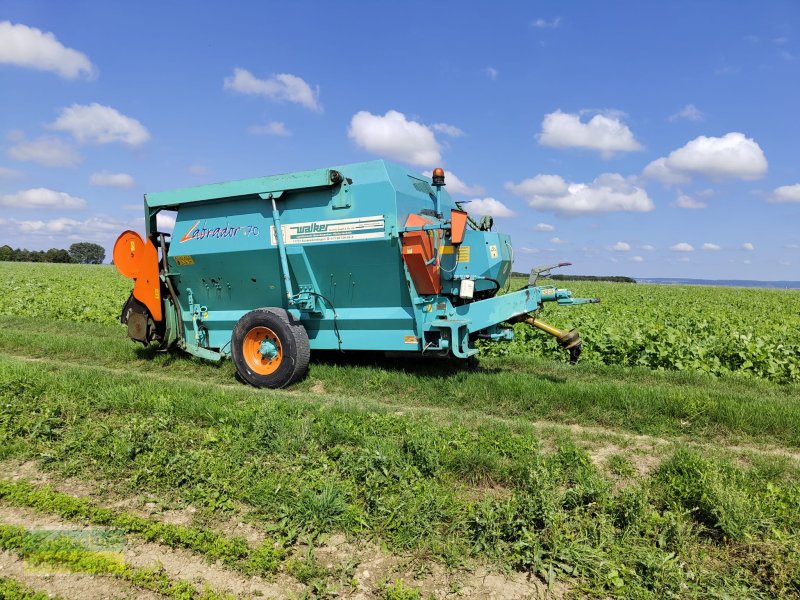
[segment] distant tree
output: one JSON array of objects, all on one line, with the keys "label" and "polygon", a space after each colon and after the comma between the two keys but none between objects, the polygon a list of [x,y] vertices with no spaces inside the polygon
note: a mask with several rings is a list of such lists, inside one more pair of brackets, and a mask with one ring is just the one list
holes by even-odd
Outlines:
[{"label": "distant tree", "polygon": [[560,281],[600,281],[620,283],[636,283],[636,279],[625,276],[592,276],[572,275],[556,274],[549,277],[553,280]]},{"label": "distant tree", "polygon": [[45,262],[54,263],[70,263],[74,262],[70,254],[67,250],[55,248],[51,248],[44,253],[44,258]]},{"label": "distant tree", "polygon": [[105,258],[105,251],[103,247],[97,244],[86,242],[79,242],[71,245],[69,249],[69,254],[75,262],[83,264],[101,264]]},{"label": "distant tree", "polygon": [[16,257],[15,251],[8,245],[3,245],[0,249],[0,261],[12,261],[16,260],[15,255]]},{"label": "distant tree", "polygon": [[[575,275],[553,274],[546,278],[556,281],[601,281],[623,283],[637,283],[634,278],[623,276],[591,276]],[[528,278],[529,274],[527,273],[512,272],[510,276],[521,278],[521,277]]]}]

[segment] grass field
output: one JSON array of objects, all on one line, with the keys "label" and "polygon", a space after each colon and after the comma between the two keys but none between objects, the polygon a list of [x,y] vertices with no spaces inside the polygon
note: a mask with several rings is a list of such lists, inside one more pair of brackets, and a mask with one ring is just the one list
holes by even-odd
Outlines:
[{"label": "grass field", "polygon": [[[57,589],[19,569],[22,555],[99,575],[83,586],[109,586],[108,595],[187,598],[236,596],[409,598],[478,597],[797,597],[800,587],[800,389],[790,368],[695,368],[692,363],[643,365],[622,359],[601,365],[603,343],[628,329],[658,349],[658,337],[645,328],[695,327],[705,313],[708,327],[698,330],[694,341],[708,352],[722,343],[721,322],[772,346],[782,366],[782,349],[797,341],[783,331],[797,327],[797,293],[599,284],[575,285],[576,294],[603,296],[604,305],[549,311],[545,317],[562,326],[578,325],[586,341],[586,361],[572,368],[538,341],[525,340],[483,359],[477,372],[446,362],[384,360],[378,357],[326,355],[313,358],[308,378],[286,391],[255,390],[236,382],[231,364],[212,365],[180,354],[159,354],[132,344],[115,321],[130,285],[106,267],[0,264],[0,279],[8,291],[0,300],[0,546],[4,549],[0,593],[23,598],[43,590],[81,598],[70,588]],[[57,525],[122,530],[130,555],[122,567],[64,539],[31,535],[28,530]],[[647,305],[649,290],[659,291],[657,306]]]}]

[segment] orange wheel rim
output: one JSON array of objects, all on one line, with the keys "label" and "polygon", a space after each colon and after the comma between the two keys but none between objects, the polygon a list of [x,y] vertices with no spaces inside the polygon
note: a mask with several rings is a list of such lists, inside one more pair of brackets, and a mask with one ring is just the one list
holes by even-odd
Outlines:
[{"label": "orange wheel rim", "polygon": [[258,375],[268,375],[273,373],[279,368],[283,358],[283,352],[281,343],[274,331],[266,327],[259,326],[252,329],[245,335],[242,345],[243,355],[248,367]]}]

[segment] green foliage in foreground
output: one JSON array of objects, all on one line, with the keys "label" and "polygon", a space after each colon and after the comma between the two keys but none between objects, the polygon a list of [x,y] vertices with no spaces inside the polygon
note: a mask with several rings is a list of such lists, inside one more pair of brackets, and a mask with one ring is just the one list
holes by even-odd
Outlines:
[{"label": "green foliage in foreground", "polygon": [[25,482],[15,482],[0,479],[0,500],[15,505],[33,508],[40,511],[54,513],[66,519],[80,519],[96,525],[118,528],[126,533],[135,535],[147,541],[165,544],[171,547],[181,547],[199,553],[213,561],[219,560],[230,567],[247,574],[269,575],[275,572],[285,553],[281,544],[276,544],[271,540],[264,541],[258,548],[251,548],[243,538],[237,537],[230,538],[212,530],[157,522],[129,513],[95,506],[87,500],[57,492],[48,487],[37,487]]},{"label": "green foliage in foreground", "polygon": [[[571,289],[576,297],[601,297],[601,304],[562,308],[547,304],[541,315],[544,320],[563,328],[578,328],[584,341],[581,361],[598,364],[645,367],[662,370],[697,371],[718,375],[726,374],[763,379],[783,383],[800,381],[800,290],[786,290],[642,284],[632,285],[596,282],[566,282],[561,286]],[[524,325],[515,325],[515,341],[508,344],[485,344],[481,353],[491,356],[530,354],[566,358],[553,338]],[[520,279],[515,286],[524,285]]]},{"label": "green foliage in foreground", "polygon": [[386,585],[383,593],[384,600],[421,600],[421,593],[417,590],[407,585],[401,580],[396,580],[394,583]]},{"label": "green foliage in foreground", "polygon": [[3,285],[3,292],[0,296],[0,314],[12,314],[68,321],[111,324],[118,323],[122,307],[132,288],[130,280],[124,278],[110,265],[7,263],[0,262],[0,280]]},{"label": "green foliage in foreground", "polygon": [[62,596],[54,596],[33,590],[10,578],[0,577],[0,597],[4,600],[62,600]]},{"label": "green foliage in foreground", "polygon": [[8,456],[37,458],[68,475],[119,481],[137,492],[180,495],[187,501],[223,512],[237,502],[252,507],[284,538],[334,531],[376,536],[396,550],[414,550],[457,565],[466,557],[486,558],[514,568],[534,571],[546,579],[569,577],[585,595],[605,597],[792,597],[800,593],[800,477],[789,461],[763,458],[747,466],[682,448],[672,452],[653,474],[614,483],[568,437],[557,441],[554,451],[544,452],[535,433],[497,420],[481,420],[470,426],[445,423],[426,416],[368,409],[345,402],[321,404],[284,393],[250,391],[175,381],[144,381],[136,375],[111,374],[88,368],[51,368],[0,359],[0,443]]},{"label": "green foliage in foreground", "polygon": [[[320,385],[329,394],[344,396],[367,406],[370,399],[402,409],[417,405],[455,410],[447,414],[469,421],[476,414],[608,427],[639,434],[676,436],[719,443],[771,443],[800,449],[800,384],[780,385],[761,380],[722,376],[716,378],[693,372],[655,372],[642,368],[611,367],[587,363],[574,366],[534,357],[519,356],[481,359],[481,368],[469,371],[456,361],[384,359],[369,355],[335,353],[317,356],[306,379],[293,387],[296,395],[317,396]],[[230,361],[214,364],[179,352],[161,353],[135,346],[122,335],[118,327],[0,316],[0,353],[32,358],[52,363],[103,367],[133,373],[141,377],[164,377],[202,382],[206,385],[236,385],[234,369]],[[240,386],[242,393],[261,394],[256,390]]]},{"label": "green foliage in foreground", "polygon": [[220,594],[211,590],[198,591],[188,582],[171,580],[163,570],[158,568],[139,568],[130,566],[116,559],[86,548],[69,535],[55,535],[51,532],[43,533],[27,530],[23,528],[0,524],[0,549],[13,552],[24,558],[29,566],[36,568],[49,568],[66,569],[70,572],[112,576],[125,580],[138,587],[153,591],[163,596],[177,600],[232,600],[232,596]]},{"label": "green foliage in foreground", "polygon": [[[800,291],[640,284],[634,285],[580,281],[565,284],[579,297],[601,297],[602,304],[564,308],[547,305],[541,317],[562,328],[578,327],[584,340],[582,361],[595,364],[638,366],[661,370],[698,371],[716,375],[729,374],[784,383],[800,381]],[[0,315],[17,315],[82,322],[115,324],[133,285],[111,266],[95,265],[59,265],[0,263],[0,277],[4,291],[0,298]],[[526,325],[515,325],[516,340],[508,344],[483,344],[483,356],[542,356],[565,361],[566,357],[553,338]],[[516,280],[511,288],[523,285],[526,280]]]}]

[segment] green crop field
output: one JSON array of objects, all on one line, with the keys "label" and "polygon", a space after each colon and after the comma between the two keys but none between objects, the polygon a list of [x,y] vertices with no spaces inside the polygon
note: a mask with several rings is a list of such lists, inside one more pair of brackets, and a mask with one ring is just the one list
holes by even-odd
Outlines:
[{"label": "green crop field", "polygon": [[[601,304],[564,309],[547,305],[542,317],[562,327],[577,327],[585,341],[582,360],[598,364],[647,367],[653,369],[683,370],[761,378],[779,382],[800,382],[800,291],[792,290],[728,288],[724,287],[572,282],[558,282],[561,287],[568,287],[579,297],[601,297]],[[534,352],[540,355],[551,355],[557,347],[553,338],[541,335],[523,326],[517,326],[516,341],[504,346],[496,346],[488,353],[500,355]]]},{"label": "green crop field", "polygon": [[[116,319],[131,285],[108,266],[0,264],[0,540],[5,561],[17,556],[98,576],[86,585],[108,582],[103,594],[172,598],[287,597],[445,598],[450,597],[791,598],[800,594],[800,293],[786,291],[564,282],[579,296],[601,296],[603,304],[546,310],[542,317],[561,327],[578,327],[585,341],[582,362],[572,367],[548,337],[519,325],[515,342],[485,348],[480,368],[470,371],[452,362],[328,354],[313,358],[308,377],[288,390],[255,390],[236,381],[231,363],[211,364],[177,353],[163,355],[130,342]],[[58,525],[121,530],[127,547],[154,560],[120,564],[64,536],[30,535],[25,529]],[[31,597],[44,584],[24,572],[2,569],[0,596]]]},{"label": "green crop field", "polygon": [[[541,317],[562,328],[577,327],[585,341],[581,361],[597,364],[646,367],[652,369],[690,371],[760,378],[778,382],[800,382],[800,291],[689,286],[675,286],[586,282],[567,282],[558,286],[573,289],[575,297],[601,297],[602,304],[564,308],[547,305]],[[0,298],[0,314],[37,317],[77,322],[117,324],[121,307],[130,292],[131,284],[110,266],[87,267],[82,265],[28,264],[2,263],[0,269],[6,292]],[[554,339],[524,325],[516,325],[513,343],[484,345],[482,356],[532,355],[565,360]],[[524,279],[512,281],[512,289],[523,286]]]}]

